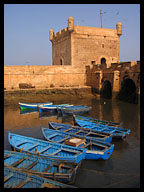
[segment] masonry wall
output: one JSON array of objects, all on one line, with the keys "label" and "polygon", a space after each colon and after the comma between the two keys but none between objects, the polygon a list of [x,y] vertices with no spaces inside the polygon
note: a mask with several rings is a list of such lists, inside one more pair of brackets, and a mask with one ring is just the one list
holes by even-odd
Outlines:
[{"label": "masonry wall", "polygon": [[99,92],[105,81],[107,80],[111,83],[112,89],[113,92],[118,93],[121,87],[122,83],[125,78],[127,78],[131,79],[134,83],[139,94],[140,94],[140,61],[128,61],[130,62],[114,63],[112,64],[110,68],[106,68],[105,66],[100,66],[94,65],[96,66],[90,66],[90,65],[86,67],[86,80],[87,85],[92,87],[97,92]]},{"label": "masonry wall", "polygon": [[93,61],[95,65],[96,64],[100,64],[103,57],[106,59],[107,67],[109,67],[111,63],[119,62],[119,37],[117,34],[117,30],[115,29],[108,29],[91,27],[79,26],[74,26],[74,30],[72,33],[71,43],[72,49],[71,47],[72,61],[72,65],[75,66],[80,66],[91,65]]},{"label": "masonry wall", "polygon": [[54,39],[53,37],[52,50],[52,55],[53,65],[71,65],[71,34],[67,31],[63,30],[61,33],[61,31],[55,34]]},{"label": "masonry wall", "polygon": [[62,87],[70,87],[85,86],[86,83],[85,70],[84,68],[79,68],[68,66],[5,66],[4,69],[4,87],[6,90],[19,89],[19,84],[22,83],[32,84],[35,88],[39,88]]}]

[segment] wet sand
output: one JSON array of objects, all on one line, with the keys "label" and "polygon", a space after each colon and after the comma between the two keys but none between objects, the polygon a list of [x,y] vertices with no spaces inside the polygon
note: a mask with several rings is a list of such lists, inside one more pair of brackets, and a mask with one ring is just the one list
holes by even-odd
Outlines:
[{"label": "wet sand", "polygon": [[18,90],[8,91],[4,91],[4,107],[17,108],[19,102],[35,103],[38,102],[52,102],[55,104],[59,103],[61,100],[65,100],[67,101],[75,99],[92,98],[96,98],[96,95],[93,95],[90,88],[69,88],[65,89],[32,89]]}]

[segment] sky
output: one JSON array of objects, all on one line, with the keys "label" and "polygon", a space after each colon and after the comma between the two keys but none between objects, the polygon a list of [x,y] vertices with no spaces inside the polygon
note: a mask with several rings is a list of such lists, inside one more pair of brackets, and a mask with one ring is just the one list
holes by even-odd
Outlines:
[{"label": "sky", "polygon": [[102,18],[103,28],[116,29],[116,23],[120,21],[122,24],[122,35],[120,38],[120,61],[135,61],[140,60],[140,4],[4,4],[4,65],[52,65],[52,45],[49,39],[49,31],[52,27],[55,33],[67,27],[68,23],[68,17],[71,16],[74,18],[74,25],[87,26],[101,28],[100,12],[100,8],[102,11]]}]

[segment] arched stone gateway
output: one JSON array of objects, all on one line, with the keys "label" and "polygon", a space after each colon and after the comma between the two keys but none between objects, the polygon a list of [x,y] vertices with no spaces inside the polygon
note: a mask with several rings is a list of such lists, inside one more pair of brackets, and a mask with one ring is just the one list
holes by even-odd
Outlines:
[{"label": "arched stone gateway", "polygon": [[100,91],[101,98],[102,97],[107,99],[111,99],[112,97],[112,87],[110,81],[106,80],[106,82],[105,80]]},{"label": "arched stone gateway", "polygon": [[137,103],[138,101],[138,95],[136,86],[133,80],[129,78],[126,78],[122,81],[120,90],[116,98],[119,100],[121,100],[132,103]]}]

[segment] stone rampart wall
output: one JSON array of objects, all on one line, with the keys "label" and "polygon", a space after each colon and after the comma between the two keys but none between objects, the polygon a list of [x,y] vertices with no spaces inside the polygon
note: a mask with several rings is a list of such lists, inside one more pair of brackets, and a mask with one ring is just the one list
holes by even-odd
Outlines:
[{"label": "stone rampart wall", "polygon": [[83,86],[87,83],[84,82],[86,81],[85,74],[85,69],[83,68],[78,68],[70,66],[5,66],[4,69],[4,89],[7,90],[15,89],[19,89],[19,84],[31,84],[33,88],[34,87],[37,88],[64,87],[78,87]]}]

